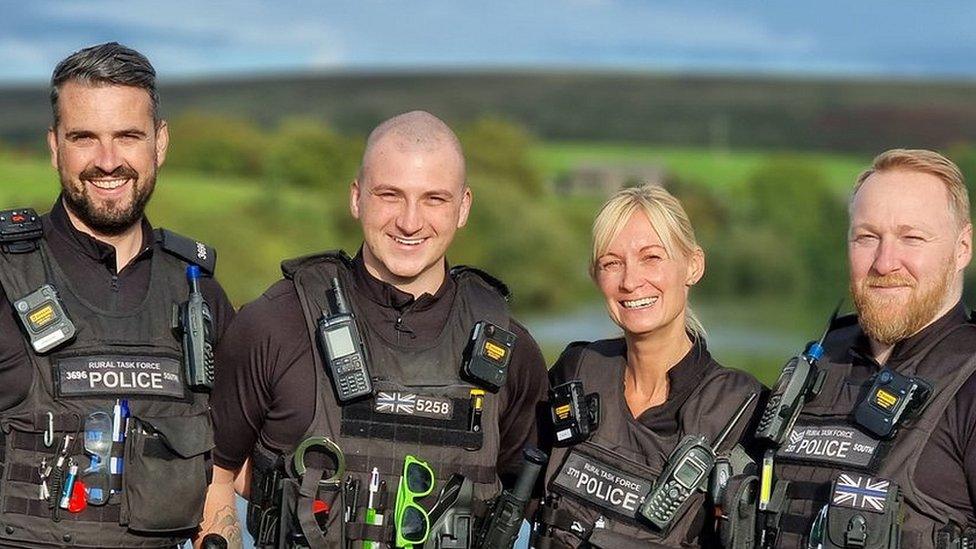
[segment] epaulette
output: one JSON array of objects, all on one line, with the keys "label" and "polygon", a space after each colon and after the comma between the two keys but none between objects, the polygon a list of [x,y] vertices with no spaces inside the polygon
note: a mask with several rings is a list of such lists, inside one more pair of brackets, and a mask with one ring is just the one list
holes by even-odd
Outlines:
[{"label": "epaulette", "polygon": [[207,274],[213,276],[216,263],[216,250],[201,242],[183,236],[165,229],[154,229],[155,240],[163,250],[189,263],[197,265]]},{"label": "epaulette", "polygon": [[463,265],[460,265],[450,268],[449,273],[452,278],[457,279],[460,275],[469,273],[477,276],[492,287],[499,292],[506,301],[510,300],[511,293],[508,287],[499,279],[477,268]]},{"label": "epaulette", "polygon": [[24,253],[31,252],[37,249],[39,240],[43,235],[42,223],[35,210],[28,208],[17,209],[0,211],[0,247],[6,253]]}]

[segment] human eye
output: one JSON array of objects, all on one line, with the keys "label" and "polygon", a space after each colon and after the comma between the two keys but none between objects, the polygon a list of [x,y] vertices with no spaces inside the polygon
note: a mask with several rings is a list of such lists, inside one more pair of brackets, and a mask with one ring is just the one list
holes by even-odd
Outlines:
[{"label": "human eye", "polygon": [[604,259],[599,262],[599,267],[601,271],[605,271],[610,272],[616,271],[622,268],[623,263],[618,259]]},{"label": "human eye", "polygon": [[871,233],[863,232],[858,232],[853,235],[852,241],[859,244],[870,244],[876,242],[878,238],[877,236]]}]

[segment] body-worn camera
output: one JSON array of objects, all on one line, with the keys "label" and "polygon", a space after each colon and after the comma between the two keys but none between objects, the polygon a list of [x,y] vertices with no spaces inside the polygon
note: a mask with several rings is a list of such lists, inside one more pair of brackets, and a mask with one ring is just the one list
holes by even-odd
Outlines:
[{"label": "body-worn camera", "polygon": [[600,399],[598,393],[585,394],[583,383],[577,379],[549,389],[549,396],[550,413],[555,435],[554,444],[558,446],[566,446],[584,442],[599,426]]},{"label": "body-worn camera", "polygon": [[76,329],[66,312],[54,287],[48,283],[33,292],[15,302],[14,308],[34,350],[39,353],[45,353],[51,351],[74,338]]},{"label": "body-worn camera", "polygon": [[884,439],[893,437],[900,421],[917,413],[923,407],[931,392],[931,385],[923,379],[905,376],[887,367],[874,376],[874,381],[870,389],[855,409],[854,414],[856,423],[878,437]]},{"label": "body-worn camera", "polygon": [[486,321],[478,321],[473,328],[470,340],[464,355],[462,373],[466,378],[495,393],[505,383],[507,376],[507,371],[517,337],[512,333]]}]

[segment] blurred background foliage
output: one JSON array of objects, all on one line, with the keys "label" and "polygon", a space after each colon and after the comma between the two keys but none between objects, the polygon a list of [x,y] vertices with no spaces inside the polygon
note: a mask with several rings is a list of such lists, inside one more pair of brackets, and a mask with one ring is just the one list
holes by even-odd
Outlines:
[{"label": "blurred background foliage", "polygon": [[[586,176],[610,177],[610,185],[652,183],[664,184],[685,203],[707,256],[706,276],[693,294],[694,303],[721,346],[723,359],[771,380],[782,357],[816,334],[837,300],[846,295],[846,202],[853,179],[870,162],[871,154],[732,150],[722,147],[674,147],[646,144],[540,140],[524,124],[503,116],[486,114],[458,122],[450,120],[465,147],[474,202],[471,218],[448,254],[452,264],[472,264],[496,274],[513,289],[515,312],[542,327],[567,322],[555,336],[539,335],[548,356],[553,359],[568,339],[610,336],[598,295],[587,275],[590,223],[609,191]],[[255,298],[280,275],[277,266],[281,259],[330,248],[359,249],[360,231],[348,211],[348,188],[358,169],[365,133],[339,130],[323,118],[287,116],[264,124],[247,117],[189,109],[169,119],[172,146],[149,211],[154,222],[210,242],[219,250],[218,276],[237,305]],[[0,145],[0,180],[15,183],[0,187],[1,203],[47,210],[58,193],[57,176],[35,146]],[[976,177],[976,148],[960,140],[946,149],[971,179]]]}]

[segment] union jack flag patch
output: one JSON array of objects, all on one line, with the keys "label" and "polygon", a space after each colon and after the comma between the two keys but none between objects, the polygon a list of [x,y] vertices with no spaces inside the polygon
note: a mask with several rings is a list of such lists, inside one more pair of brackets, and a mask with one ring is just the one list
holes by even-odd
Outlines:
[{"label": "union jack flag patch", "polygon": [[376,396],[374,410],[379,413],[414,416],[443,420],[450,420],[453,416],[454,405],[450,398],[424,395],[395,391],[379,391]]},{"label": "union jack flag patch", "polygon": [[843,473],[835,480],[831,497],[832,505],[878,513],[885,513],[889,491],[893,488],[889,480],[847,473]]}]

